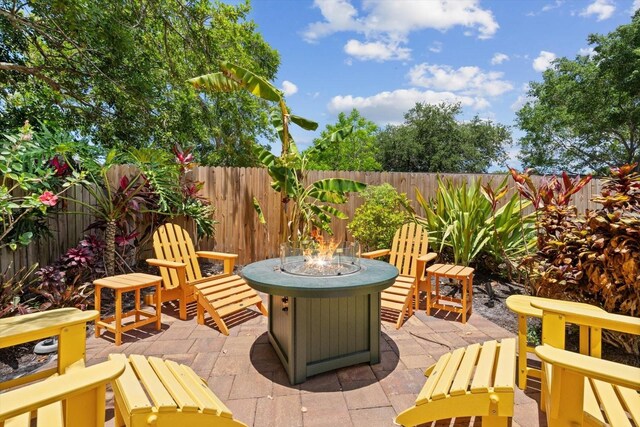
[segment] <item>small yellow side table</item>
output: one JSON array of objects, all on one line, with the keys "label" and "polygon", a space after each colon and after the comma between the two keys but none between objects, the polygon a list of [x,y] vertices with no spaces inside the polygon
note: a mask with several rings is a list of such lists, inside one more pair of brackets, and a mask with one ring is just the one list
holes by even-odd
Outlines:
[{"label": "small yellow side table", "polygon": [[[115,315],[99,319],[96,323],[95,328],[95,336],[99,337],[102,328],[115,334],[115,346],[121,345],[122,333],[142,326],[154,322],[156,323],[156,330],[161,330],[161,288],[162,278],[158,276],[141,273],[128,274],[113,276],[100,279],[94,281],[95,289],[95,308],[99,313],[101,304],[101,292],[102,288],[109,288],[115,290]],[[150,287],[155,286],[155,313],[153,313],[141,310],[140,303],[140,292],[142,288]],[[122,294],[126,292],[132,292],[135,291],[135,308],[125,313],[122,312]],[[135,316],[135,322],[125,325],[121,322],[126,318]]]}]

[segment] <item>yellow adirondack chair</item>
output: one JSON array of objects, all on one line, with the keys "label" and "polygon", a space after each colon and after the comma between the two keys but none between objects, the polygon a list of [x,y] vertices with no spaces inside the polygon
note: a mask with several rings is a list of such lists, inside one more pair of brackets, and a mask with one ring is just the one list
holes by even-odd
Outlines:
[{"label": "yellow adirondack chair", "polygon": [[[187,316],[187,304],[196,300],[198,304],[198,323],[204,324],[204,311],[208,312],[224,335],[230,334],[228,328],[222,317],[241,311],[254,304],[266,317],[268,313],[256,291],[249,286],[244,279],[237,275],[232,275],[234,264],[238,254],[231,254],[207,251],[196,251],[189,235],[182,227],[171,223],[161,226],[153,235],[153,245],[156,258],[146,260],[151,265],[159,267],[163,282],[161,293],[162,302],[179,299],[179,313],[180,319],[185,320]],[[203,278],[198,261],[198,257],[224,261],[224,274]],[[153,299],[148,299],[146,303],[151,304]]]},{"label": "yellow adirondack chair", "polygon": [[[75,308],[64,308],[59,309],[0,319],[0,348],[12,346],[53,336],[58,338],[58,362],[56,367],[40,371],[33,374],[0,383],[0,390],[13,389],[0,395],[0,426],[29,426],[33,417],[37,418],[37,426],[55,426],[84,427],[103,426],[105,417],[105,385],[124,371],[124,362],[107,362],[88,368],[84,368],[86,344],[86,324],[98,318],[99,313],[94,310],[82,311]],[[27,384],[42,379],[46,380],[37,383]],[[23,384],[23,388],[14,388]]]},{"label": "yellow adirondack chair", "polygon": [[396,324],[397,329],[403,325],[405,314],[410,317],[413,313],[412,298],[415,302],[415,308],[418,308],[419,284],[424,275],[426,264],[436,258],[437,254],[428,252],[428,233],[421,226],[414,223],[409,223],[403,225],[395,234],[391,249],[384,249],[361,254],[363,258],[373,259],[389,255],[389,262],[397,268],[400,273],[394,284],[381,293],[381,307],[398,313]]},{"label": "yellow adirondack chair", "polygon": [[31,419],[36,417],[36,425],[50,427],[103,427],[105,422],[106,384],[119,376],[124,372],[125,366],[124,362],[120,360],[109,361],[85,368],[82,360],[63,375],[56,375],[43,381],[6,392],[0,395],[0,426],[13,427],[27,427],[33,425]]},{"label": "yellow adirondack chair", "polygon": [[[531,303],[548,302],[555,302],[558,304],[563,304],[568,310],[572,307],[579,307],[600,312],[605,312],[599,307],[582,303],[557,300],[526,295],[511,295],[506,300],[506,306],[518,316],[518,370],[519,374],[518,381],[519,388],[525,390],[527,383],[527,378],[530,377],[541,379],[542,371],[536,368],[527,366],[527,355],[535,353],[535,348],[528,345],[527,332],[527,319],[531,317],[542,319],[542,310],[534,307]],[[590,354],[599,358],[601,354],[591,354],[589,348],[589,343],[590,327],[581,324],[580,329],[580,352],[583,354]]]},{"label": "yellow adirondack chair", "polygon": [[79,361],[84,361],[86,346],[86,327],[87,323],[98,319],[99,312],[92,310],[82,311],[75,308],[64,308],[0,319],[0,349],[50,337],[58,337],[58,362],[56,367],[0,383],[0,391],[49,377],[54,374],[62,374],[66,372],[67,368]]},{"label": "yellow adirondack chair", "polygon": [[515,351],[516,345],[515,339],[508,338],[499,343],[495,341],[488,341],[482,344],[473,344],[467,347],[459,348],[440,357],[436,364],[427,369],[425,373],[428,377],[413,406],[400,413],[395,420],[397,424],[409,427],[425,424],[437,420],[464,417],[482,417],[482,425],[486,427],[508,426],[508,418],[513,416],[514,402],[516,355]]},{"label": "yellow adirondack chair", "polygon": [[[560,302],[538,301],[531,304],[542,311],[543,345],[536,347],[535,352],[542,361],[542,382],[541,409],[546,412],[549,427],[563,426],[597,425],[624,426],[640,425],[640,369],[613,362],[600,359],[601,345],[601,330],[605,329],[633,334],[640,335],[640,319],[593,310],[586,303],[583,308],[576,305],[568,306]],[[589,354],[580,354],[564,350],[565,344],[565,327],[567,323],[588,327],[590,331],[589,338]]]},{"label": "yellow adirondack chair", "polygon": [[111,354],[108,359],[126,363],[125,372],[112,383],[115,405],[115,427],[142,427],[151,426],[160,427],[183,426],[198,427],[202,426],[237,427],[247,427],[244,423],[234,419],[232,413],[226,406],[209,388],[204,380],[198,377],[196,373],[189,367],[170,360],[165,360],[155,357],[146,358],[140,355]]}]

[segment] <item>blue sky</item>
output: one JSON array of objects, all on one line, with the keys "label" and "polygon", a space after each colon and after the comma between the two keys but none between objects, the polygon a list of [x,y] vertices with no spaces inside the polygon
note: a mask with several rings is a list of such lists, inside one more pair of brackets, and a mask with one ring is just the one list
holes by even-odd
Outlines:
[{"label": "blue sky", "polygon": [[[275,84],[285,91],[287,103],[295,114],[317,121],[320,125],[316,133],[293,129],[293,135],[300,148],[306,148],[327,123],[335,123],[338,114],[356,108],[366,117],[381,126],[402,122],[403,114],[418,102],[462,102],[464,114],[459,119],[464,120],[476,115],[512,127],[515,141],[521,134],[515,126],[515,111],[523,104],[528,82],[541,80],[541,74],[555,56],[573,58],[578,54],[589,54],[588,35],[592,33],[605,34],[630,21],[633,11],[640,8],[640,0],[529,1],[513,0],[252,0],[251,15],[264,39],[281,54],[281,64]],[[518,149],[515,145],[508,150],[513,158]]]}]

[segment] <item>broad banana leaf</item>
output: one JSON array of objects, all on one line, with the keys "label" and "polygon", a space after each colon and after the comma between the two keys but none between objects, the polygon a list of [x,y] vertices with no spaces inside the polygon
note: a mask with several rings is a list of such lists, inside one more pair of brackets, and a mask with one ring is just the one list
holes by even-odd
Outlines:
[{"label": "broad banana leaf", "polygon": [[366,188],[366,184],[356,181],[348,179],[334,178],[329,178],[316,181],[311,185],[315,188],[322,191],[328,191],[340,193],[353,192],[358,192],[363,190]]},{"label": "broad banana leaf", "polygon": [[263,78],[244,68],[238,65],[223,61],[220,64],[221,72],[212,73],[196,77],[188,80],[195,88],[218,92],[232,92],[243,88],[259,98],[279,103],[282,99],[281,93],[273,85]]},{"label": "broad banana leaf", "polygon": [[266,224],[266,219],[265,219],[263,211],[256,197],[253,197],[253,206],[258,216],[258,219],[261,224]]},{"label": "broad banana leaf", "polygon": [[290,114],[292,115],[289,115],[289,119],[294,123],[300,127],[306,130],[316,130],[318,127],[318,123],[308,119],[298,116],[294,115]]},{"label": "broad banana leaf", "polygon": [[225,61],[220,61],[220,67],[224,75],[228,78],[236,82],[257,97],[274,102],[280,102],[282,98],[281,92],[269,82],[262,77],[236,64]]}]

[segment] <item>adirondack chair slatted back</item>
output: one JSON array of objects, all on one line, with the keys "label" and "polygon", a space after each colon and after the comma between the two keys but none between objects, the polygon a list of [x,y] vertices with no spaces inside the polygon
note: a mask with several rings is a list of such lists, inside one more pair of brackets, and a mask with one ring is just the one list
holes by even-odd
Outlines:
[{"label": "adirondack chair slatted back", "polygon": [[[164,260],[186,263],[186,275],[188,283],[202,278],[202,276],[195,249],[192,240],[186,230],[175,224],[167,223],[158,228],[154,234],[153,239],[153,245],[156,258]],[[175,270],[160,267],[160,270],[164,285],[166,289],[170,289],[179,287],[178,276]]]},{"label": "adirondack chair slatted back", "polygon": [[423,227],[415,223],[406,223],[396,233],[393,239],[389,262],[399,269],[400,275],[411,276],[416,276],[417,263],[416,259],[420,256],[428,253],[428,233]]}]

